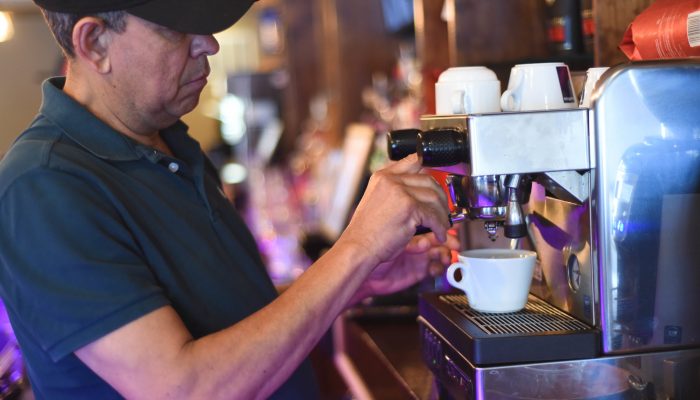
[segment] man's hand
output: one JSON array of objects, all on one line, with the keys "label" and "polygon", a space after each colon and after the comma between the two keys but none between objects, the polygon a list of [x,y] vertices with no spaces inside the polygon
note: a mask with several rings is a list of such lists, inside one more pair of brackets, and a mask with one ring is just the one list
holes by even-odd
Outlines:
[{"label": "man's hand", "polygon": [[393,260],[378,265],[368,277],[356,294],[353,300],[359,301],[366,297],[394,293],[409,287],[429,276],[437,276],[442,274],[452,261],[452,251],[459,250],[459,241],[453,234],[449,234],[445,243],[438,242],[433,233],[417,236],[412,239],[401,254]]},{"label": "man's hand", "polygon": [[[361,252],[358,256],[367,258],[368,264],[374,267],[383,263],[393,263],[394,259],[404,252],[408,243],[412,242],[418,225],[431,229],[434,240],[441,243],[447,241],[447,231],[450,227],[447,195],[431,175],[422,172],[420,160],[413,154],[373,174],[366,190],[352,217],[350,222],[337,244],[347,244]],[[429,246],[419,240],[407,248],[418,248],[419,253]]]}]

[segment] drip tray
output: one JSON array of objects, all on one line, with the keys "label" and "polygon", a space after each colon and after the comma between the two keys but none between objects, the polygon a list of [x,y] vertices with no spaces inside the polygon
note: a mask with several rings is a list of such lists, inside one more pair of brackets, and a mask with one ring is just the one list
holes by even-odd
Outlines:
[{"label": "drip tray", "polygon": [[599,355],[599,331],[531,294],[525,309],[512,313],[483,313],[472,310],[463,294],[449,294],[425,293],[420,296],[419,305],[420,321],[440,336],[474,365],[494,365],[510,363],[536,362],[593,358]]},{"label": "drip tray", "polygon": [[453,306],[465,317],[487,334],[516,334],[523,335],[564,331],[585,331],[591,329],[588,325],[578,320],[549,304],[531,295],[524,309],[517,312],[500,314],[496,313],[484,313],[472,310],[469,306],[465,295],[444,295],[439,297],[441,301]]}]

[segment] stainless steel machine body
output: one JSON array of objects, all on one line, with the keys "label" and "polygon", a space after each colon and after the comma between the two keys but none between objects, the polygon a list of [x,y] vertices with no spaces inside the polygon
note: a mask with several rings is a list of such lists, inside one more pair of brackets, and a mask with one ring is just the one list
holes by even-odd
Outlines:
[{"label": "stainless steel machine body", "polygon": [[[486,399],[645,398],[692,399],[700,395],[700,314],[695,310],[700,301],[700,247],[695,229],[700,228],[700,62],[691,60],[623,64],[608,71],[594,93],[591,109],[423,117],[422,131],[447,128],[459,129],[466,137],[468,152],[465,173],[472,177],[521,175],[533,180],[528,203],[523,205],[529,239],[521,242],[539,253],[531,291],[535,298],[588,325],[599,337],[594,356],[587,354],[570,359],[558,359],[554,354],[537,360],[517,359],[479,362],[480,353],[463,349],[478,342],[465,326],[484,316],[455,314],[448,295],[424,301],[420,318],[426,360],[453,397]],[[534,333],[540,340],[552,332],[550,327]],[[607,390],[596,391],[588,386],[601,381]],[[559,339],[576,331],[566,327]],[[546,341],[536,343],[546,349]],[[462,332],[467,339],[460,343]]]}]

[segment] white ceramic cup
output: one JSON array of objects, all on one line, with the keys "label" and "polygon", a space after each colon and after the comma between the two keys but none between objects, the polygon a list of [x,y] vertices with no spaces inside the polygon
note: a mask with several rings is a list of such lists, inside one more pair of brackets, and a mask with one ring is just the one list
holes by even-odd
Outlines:
[{"label": "white ceramic cup", "polygon": [[[527,300],[536,258],[536,253],[532,251],[515,249],[477,249],[464,251],[459,254],[457,262],[449,266],[447,272],[447,279],[450,285],[465,292],[470,307],[476,311],[488,313],[506,313],[519,311],[525,307]],[[458,269],[461,273],[461,280],[456,280],[455,273]]]},{"label": "white ceramic cup", "polygon": [[556,109],[577,108],[578,106],[569,68],[566,64],[559,62],[546,63],[519,64],[512,67],[507,88],[503,93],[500,100],[502,111],[510,111],[551,110]]},{"label": "white ceramic cup", "polygon": [[578,107],[586,108],[590,107],[591,96],[602,74],[610,68],[608,67],[594,67],[587,70],[583,89],[581,95],[581,99]]},{"label": "white ceramic cup", "polygon": [[493,71],[483,66],[451,67],[441,73],[435,85],[436,105],[436,114],[450,115],[455,114],[472,114],[479,113],[500,112],[500,82]]}]

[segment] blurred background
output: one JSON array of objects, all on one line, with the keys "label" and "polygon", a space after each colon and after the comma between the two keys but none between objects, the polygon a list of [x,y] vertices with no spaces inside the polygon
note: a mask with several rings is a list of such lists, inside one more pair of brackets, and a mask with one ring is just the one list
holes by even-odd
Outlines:
[{"label": "blurred background", "polygon": [[[238,24],[216,35],[222,50],[211,58],[212,72],[198,107],[184,118],[192,133],[220,169],[230,199],[244,214],[259,241],[274,280],[281,282],[292,280],[340,234],[364,185],[368,173],[386,163],[384,134],[391,129],[418,127],[420,115],[434,113],[434,84],[442,70],[452,66],[485,65],[494,70],[504,86],[512,65],[526,62],[565,61],[574,72],[598,65],[612,65],[626,60],[617,47],[628,24],[651,0],[355,0],[259,0]],[[40,83],[48,77],[61,74],[63,59],[37,9],[30,0],[0,0],[0,156],[29,123],[40,105]]]},{"label": "blurred background", "polygon": [[[628,23],[654,1],[640,0],[259,0],[238,24],[216,35],[222,50],[210,59],[212,71],[198,107],[183,119],[219,169],[228,196],[244,216],[257,239],[273,279],[282,289],[324,252],[343,230],[371,172],[387,163],[385,134],[391,129],[419,127],[420,115],[434,113],[434,85],[441,71],[453,66],[484,65],[496,72],[504,90],[512,65],[531,62],[565,61],[575,76],[594,66],[611,66],[627,60],[618,47]],[[40,84],[47,77],[60,75],[64,60],[41,16],[31,0],[0,0],[0,157],[16,137],[31,122],[40,104]]]}]

